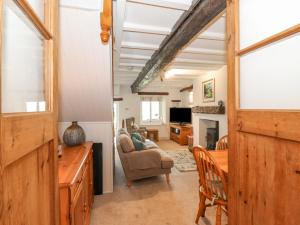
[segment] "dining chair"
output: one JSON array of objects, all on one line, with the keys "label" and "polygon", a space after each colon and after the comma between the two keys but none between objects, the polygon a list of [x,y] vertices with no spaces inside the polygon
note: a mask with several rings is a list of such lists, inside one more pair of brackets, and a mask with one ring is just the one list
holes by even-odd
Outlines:
[{"label": "dining chair", "polygon": [[216,144],[216,146],[215,150],[223,150],[228,149],[228,135],[224,135],[226,136],[221,137]]},{"label": "dining chair", "polygon": [[[227,214],[227,200],[228,186],[226,178],[224,174],[212,156],[205,148],[199,147],[193,147],[193,154],[196,162],[197,168],[199,175],[199,198],[200,198],[198,211],[197,216],[195,221],[197,225],[198,224],[200,217],[204,217],[205,213],[206,207],[212,206],[216,206],[216,225],[221,225],[222,210]],[[210,204],[206,204],[206,199],[210,200]]]}]

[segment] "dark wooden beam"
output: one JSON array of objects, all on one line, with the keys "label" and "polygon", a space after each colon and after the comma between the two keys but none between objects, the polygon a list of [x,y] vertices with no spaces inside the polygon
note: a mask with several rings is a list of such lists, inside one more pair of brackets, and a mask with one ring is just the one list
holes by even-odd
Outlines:
[{"label": "dark wooden beam", "polygon": [[167,92],[138,92],[138,95],[169,95],[169,93]]},{"label": "dark wooden beam", "polygon": [[171,102],[176,103],[178,103],[182,101],[180,100],[171,100]]},{"label": "dark wooden beam", "polygon": [[180,92],[188,91],[192,91],[193,89],[193,85],[191,85],[187,87],[181,89]]},{"label": "dark wooden beam", "polygon": [[172,61],[176,57],[177,53],[193,39],[199,32],[203,30],[218,16],[226,9],[226,0],[196,0],[192,5],[189,10],[184,13],[177,22],[173,28],[171,33],[164,39],[159,48],[152,56],[150,60],[145,65],[137,78],[131,86],[132,93],[135,93],[139,91],[143,88],[159,75],[161,75],[163,71]]},{"label": "dark wooden beam", "polygon": [[115,97],[114,96],[113,101],[123,101],[123,97]]}]

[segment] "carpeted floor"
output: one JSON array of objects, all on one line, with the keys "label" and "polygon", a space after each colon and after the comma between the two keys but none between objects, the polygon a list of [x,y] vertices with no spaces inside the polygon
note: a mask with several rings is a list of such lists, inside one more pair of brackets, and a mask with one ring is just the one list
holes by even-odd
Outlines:
[{"label": "carpeted floor", "polygon": [[[126,187],[126,182],[120,162],[116,153],[116,168],[114,192],[113,193],[95,197],[91,219],[91,225],[193,225],[197,211],[198,201],[198,175],[196,171],[183,173],[173,170],[171,176],[171,185],[167,184],[164,176],[156,177],[134,182],[131,188]],[[206,218],[201,219],[199,224],[204,225],[213,225],[215,222],[215,208],[211,207],[206,210]],[[176,150],[181,149],[183,147],[169,141],[163,141],[158,143],[161,148],[171,150]],[[227,219],[224,214],[222,224],[226,224]]]}]

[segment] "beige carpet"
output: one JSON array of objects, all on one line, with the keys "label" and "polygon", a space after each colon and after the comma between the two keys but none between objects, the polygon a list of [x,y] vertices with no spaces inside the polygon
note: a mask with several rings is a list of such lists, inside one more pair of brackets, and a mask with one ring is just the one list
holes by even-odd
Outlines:
[{"label": "beige carpet", "polygon": [[[182,173],[174,171],[171,176],[171,185],[167,184],[164,176],[146,179],[140,181],[134,182],[132,188],[127,188],[124,175],[117,153],[116,155],[116,171],[114,193],[104,195],[95,197],[91,219],[91,225],[193,225],[197,211],[198,199],[198,177],[197,172],[192,172]],[[206,212],[206,217],[201,220],[198,224],[205,225],[210,225],[215,223],[215,208],[209,207]],[[162,147],[167,145],[170,151],[172,143],[167,143],[162,142],[158,143]],[[226,224],[227,218],[223,215],[223,224]],[[182,149],[182,145],[177,147]],[[176,151],[176,147],[173,146]]]}]

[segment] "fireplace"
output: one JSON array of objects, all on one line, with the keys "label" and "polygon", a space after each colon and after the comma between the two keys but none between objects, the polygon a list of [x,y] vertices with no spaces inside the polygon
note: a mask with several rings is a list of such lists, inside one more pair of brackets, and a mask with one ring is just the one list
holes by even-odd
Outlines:
[{"label": "fireplace", "polygon": [[204,119],[200,119],[199,124],[199,144],[209,150],[214,150],[216,146],[216,142],[218,141],[219,137],[219,121],[210,120]]}]

